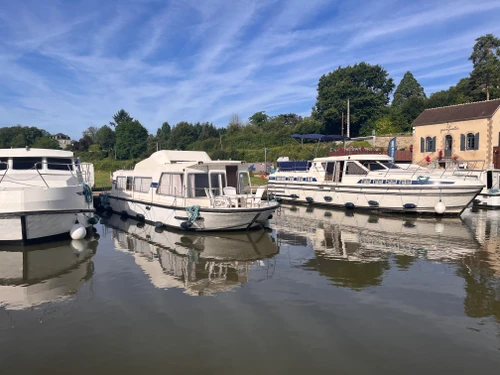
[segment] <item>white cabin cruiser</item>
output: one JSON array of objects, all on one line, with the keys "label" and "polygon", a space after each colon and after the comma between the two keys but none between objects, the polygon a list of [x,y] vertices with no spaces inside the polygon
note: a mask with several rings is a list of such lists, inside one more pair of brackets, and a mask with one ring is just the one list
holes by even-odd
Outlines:
[{"label": "white cabin cruiser", "polygon": [[280,205],[275,201],[261,200],[265,188],[257,189],[256,193],[252,194],[248,169],[239,161],[213,161],[205,152],[191,151],[171,151],[163,150],[152,154],[149,158],[138,163],[133,170],[118,170],[113,175],[112,192],[101,195],[103,208],[110,209],[115,212],[154,224],[159,227],[163,226],[186,230],[196,231],[245,230],[263,226]]},{"label": "white cabin cruiser", "polygon": [[73,152],[57,150],[24,148],[26,149],[0,149],[0,244],[26,244],[46,241],[69,236],[70,231],[77,221],[81,226],[86,228],[94,223],[91,188],[86,184],[87,173],[91,168],[83,172],[78,162],[74,163]]},{"label": "white cabin cruiser", "polygon": [[439,168],[435,168],[423,167],[415,164],[405,165],[400,165],[400,167],[409,171],[414,171],[411,173],[420,173],[424,171],[430,170],[433,175],[441,177],[445,175],[458,177],[464,179],[475,180],[485,184],[482,190],[473,201],[473,205],[480,208],[495,209],[500,208],[500,169],[496,169],[492,166],[489,168],[478,168],[481,163],[477,161],[463,162],[455,164],[451,167]]},{"label": "white cabin cruiser", "polygon": [[358,208],[394,212],[429,214],[459,215],[483,189],[484,185],[481,181],[451,175],[437,176],[429,170],[406,170],[392,163],[388,155],[352,155],[346,156],[316,158],[311,162],[295,165],[291,164],[283,165],[269,177],[268,191],[276,197],[284,201],[343,207],[350,209]]}]

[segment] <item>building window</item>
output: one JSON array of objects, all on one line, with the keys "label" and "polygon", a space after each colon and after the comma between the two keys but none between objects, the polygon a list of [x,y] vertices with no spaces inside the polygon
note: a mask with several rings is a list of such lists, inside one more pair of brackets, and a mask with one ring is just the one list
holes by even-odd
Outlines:
[{"label": "building window", "polygon": [[431,137],[427,137],[426,140],[426,152],[433,152],[433,139]]},{"label": "building window", "polygon": [[467,138],[466,149],[469,150],[475,150],[476,148],[475,142],[475,138],[474,134],[470,133],[467,134]]}]

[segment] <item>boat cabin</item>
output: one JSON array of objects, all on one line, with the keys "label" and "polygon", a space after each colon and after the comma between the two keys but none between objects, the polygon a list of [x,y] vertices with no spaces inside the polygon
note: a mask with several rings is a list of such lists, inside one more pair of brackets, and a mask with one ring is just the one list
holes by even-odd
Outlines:
[{"label": "boat cabin", "polygon": [[241,161],[222,160],[213,161],[205,152],[191,151],[171,151],[163,150],[153,154],[148,158],[138,163],[133,170],[124,170],[116,171],[113,175],[113,188],[115,192],[129,195],[144,194],[178,198],[207,198],[206,188],[216,196],[223,195],[224,187],[234,187],[237,194],[247,194],[251,192],[250,176],[248,170]]},{"label": "boat cabin", "polygon": [[74,163],[73,154],[71,151],[67,151],[43,149],[36,149],[24,148],[22,149],[4,149],[0,150],[0,174],[4,174],[6,170],[19,171],[35,170],[44,171],[70,171],[74,170]]},{"label": "boat cabin", "polygon": [[[270,177],[270,181],[310,182],[333,182],[340,183],[351,177],[358,179],[366,175],[370,172],[380,172],[380,174],[385,174],[390,171],[397,170],[404,171],[400,167],[393,163],[391,157],[384,155],[356,155],[354,156],[346,156],[317,158],[308,163],[304,162],[296,164],[301,167],[296,170],[289,166],[286,166]],[[304,165],[308,165],[308,168],[303,168]]]}]

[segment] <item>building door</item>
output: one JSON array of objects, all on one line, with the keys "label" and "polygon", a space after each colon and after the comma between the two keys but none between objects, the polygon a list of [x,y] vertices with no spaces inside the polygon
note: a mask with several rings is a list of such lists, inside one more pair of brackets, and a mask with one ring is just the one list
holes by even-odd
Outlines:
[{"label": "building door", "polygon": [[500,147],[493,147],[493,160],[494,168],[496,169],[500,169]]},{"label": "building door", "polygon": [[450,158],[452,157],[452,153],[453,147],[452,149],[453,143],[453,139],[451,135],[446,135],[445,138],[445,158]]}]

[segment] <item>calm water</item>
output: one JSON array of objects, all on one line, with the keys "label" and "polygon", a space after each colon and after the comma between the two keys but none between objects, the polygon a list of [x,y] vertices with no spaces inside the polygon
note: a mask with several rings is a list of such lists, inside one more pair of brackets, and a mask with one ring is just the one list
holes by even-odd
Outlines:
[{"label": "calm water", "polygon": [[428,374],[497,373],[500,369],[500,211],[465,212],[463,219],[445,219],[388,217],[302,207],[285,207],[271,222],[272,231],[200,236],[166,231],[158,234],[152,227],[113,216],[97,226],[98,233],[92,240],[65,242],[23,249],[0,248],[0,374],[136,374],[140,373],[271,374],[337,373],[342,374]]}]

